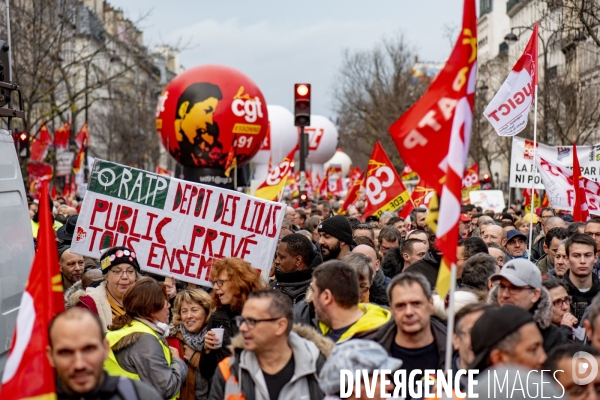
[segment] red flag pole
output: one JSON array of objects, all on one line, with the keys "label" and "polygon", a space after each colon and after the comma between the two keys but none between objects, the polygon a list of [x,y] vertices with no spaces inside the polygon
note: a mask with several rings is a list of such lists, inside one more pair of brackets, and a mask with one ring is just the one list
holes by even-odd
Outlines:
[{"label": "red flag pole", "polygon": [[533,196],[535,189],[535,173],[537,169],[537,163],[536,159],[537,155],[537,115],[538,93],[538,37],[537,39],[538,31],[538,24],[537,21],[533,29],[534,43],[534,58],[535,64],[533,81],[534,85],[534,126],[533,130],[534,134],[533,153],[533,164],[534,171],[531,190],[532,196],[532,202],[530,212],[530,225],[528,245],[528,260],[531,261],[531,253],[533,238],[533,226],[534,202],[535,198]]}]

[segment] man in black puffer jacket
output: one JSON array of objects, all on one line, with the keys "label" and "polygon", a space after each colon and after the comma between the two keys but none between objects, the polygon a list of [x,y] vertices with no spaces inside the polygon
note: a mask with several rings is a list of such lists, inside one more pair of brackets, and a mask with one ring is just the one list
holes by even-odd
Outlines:
[{"label": "man in black puffer jacket", "polygon": [[312,278],[312,271],[323,262],[321,254],[317,252],[309,239],[301,234],[295,233],[283,237],[277,248],[277,256],[275,262],[276,266],[275,273],[275,280],[269,284],[276,290],[280,290],[290,298],[293,306],[299,301],[304,300],[307,290],[310,285]]}]

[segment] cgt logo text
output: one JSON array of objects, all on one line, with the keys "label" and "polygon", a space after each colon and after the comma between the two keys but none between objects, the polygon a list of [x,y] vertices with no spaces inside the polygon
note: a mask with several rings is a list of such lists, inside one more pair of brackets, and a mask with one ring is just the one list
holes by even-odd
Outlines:
[{"label": "cgt logo text", "polygon": [[[557,378],[557,373],[566,371],[558,370],[553,373],[549,370],[516,370],[512,373],[491,369],[479,374],[479,370],[466,370],[450,371],[446,375],[444,370],[412,370],[408,376],[405,370],[392,371],[388,370],[375,370],[371,373],[366,370],[353,370],[341,369],[340,374],[340,398],[344,399],[350,397],[361,398],[361,391],[370,399],[380,399],[429,398],[433,399],[452,398],[468,399],[484,397],[489,399],[536,398],[543,399],[564,398],[567,391]],[[596,359],[589,353],[580,351],[573,356],[571,368],[573,381],[576,385],[584,386],[589,384],[596,378],[599,368]],[[559,396],[551,395],[549,391],[553,394],[562,391]],[[555,386],[555,390],[549,390],[549,385]]]}]

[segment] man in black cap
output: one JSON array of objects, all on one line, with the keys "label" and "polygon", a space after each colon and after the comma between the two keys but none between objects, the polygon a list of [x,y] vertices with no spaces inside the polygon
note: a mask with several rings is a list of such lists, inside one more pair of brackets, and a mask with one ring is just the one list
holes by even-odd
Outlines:
[{"label": "man in black cap", "polygon": [[473,352],[475,356],[473,362],[469,365],[469,369],[477,369],[481,372],[490,367],[509,364],[522,366],[531,369],[540,370],[546,359],[546,354],[543,347],[543,338],[530,313],[515,305],[508,305],[501,308],[495,307],[486,310],[475,323],[471,331],[471,340]]},{"label": "man in black cap", "polygon": [[527,238],[524,234],[517,230],[511,230],[507,232],[506,236],[505,251],[511,260],[512,259],[519,258],[526,259],[528,258],[527,251]]},{"label": "man in black cap", "polygon": [[71,215],[67,220],[65,224],[57,230],[57,242],[62,246],[66,245],[71,246],[73,237],[75,229],[77,223],[78,215]]},{"label": "man in black cap", "polygon": [[351,226],[345,216],[335,216],[324,220],[321,223],[318,227],[319,236],[319,244],[321,249],[321,253],[324,261],[336,259],[341,259],[351,251],[355,244],[353,239]]}]

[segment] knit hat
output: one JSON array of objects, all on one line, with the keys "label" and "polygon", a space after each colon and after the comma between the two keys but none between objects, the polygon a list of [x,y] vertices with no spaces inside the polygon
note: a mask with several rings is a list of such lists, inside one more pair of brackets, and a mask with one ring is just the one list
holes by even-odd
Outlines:
[{"label": "knit hat", "polygon": [[127,264],[133,266],[136,272],[140,273],[140,267],[135,252],[126,247],[112,247],[107,250],[102,256],[100,260],[101,267],[103,275],[108,273],[108,272],[113,266],[121,264]]},{"label": "knit hat", "polygon": [[324,219],[318,227],[318,233],[323,232],[330,235],[343,242],[351,246],[354,245],[352,233],[352,228],[349,222],[346,217],[342,216],[336,216]]},{"label": "knit hat", "polygon": [[58,247],[58,251],[59,261],[62,256],[62,255],[65,251],[70,249],[71,246],[69,245],[60,245],[62,246]]}]

